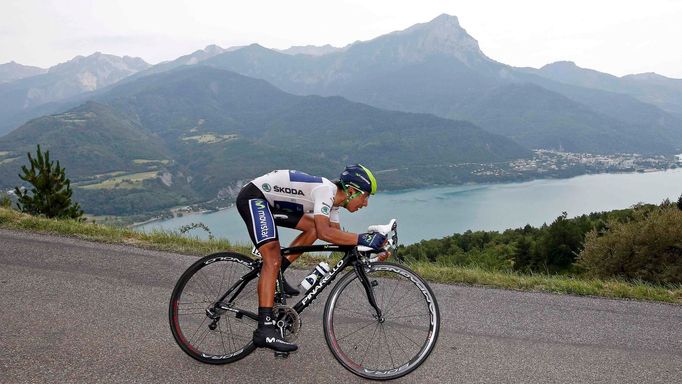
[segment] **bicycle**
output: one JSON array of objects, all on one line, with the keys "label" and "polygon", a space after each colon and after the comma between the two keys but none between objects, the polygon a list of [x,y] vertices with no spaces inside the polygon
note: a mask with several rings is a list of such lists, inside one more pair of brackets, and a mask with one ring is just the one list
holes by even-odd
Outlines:
[{"label": "bicycle", "polygon": [[[381,253],[363,246],[317,245],[282,248],[281,255],[286,255],[304,252],[344,252],[343,257],[328,273],[316,281],[293,307],[286,305],[287,296],[282,291],[282,274],[277,275],[274,312],[281,335],[288,341],[296,340],[300,332],[303,322],[299,316],[346,267],[354,268],[341,278],[331,291],[326,303],[323,316],[323,329],[326,342],[335,359],[344,367],[353,373],[366,379],[387,380],[401,377],[413,371],[426,360],[434,348],[438,337],[441,319],[436,298],[428,284],[414,272],[402,265],[404,261],[398,257],[397,221],[393,219],[389,224],[369,228],[390,237]],[[262,261],[233,252],[222,252],[203,257],[190,266],[179,279],[173,291],[169,306],[169,322],[174,338],[183,351],[196,360],[211,364],[227,364],[243,358],[255,350],[251,336],[258,322],[256,288]],[[401,264],[379,261],[392,254]],[[288,357],[288,354],[275,352],[275,357]]]}]

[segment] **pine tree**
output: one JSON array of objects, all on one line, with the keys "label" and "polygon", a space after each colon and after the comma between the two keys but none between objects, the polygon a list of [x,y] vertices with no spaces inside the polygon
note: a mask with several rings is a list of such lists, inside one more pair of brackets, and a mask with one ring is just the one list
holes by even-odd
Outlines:
[{"label": "pine tree", "polygon": [[18,198],[18,206],[21,211],[33,215],[43,215],[49,218],[63,218],[82,219],[83,212],[78,204],[71,201],[72,192],[70,185],[70,181],[65,174],[65,169],[60,167],[59,161],[55,164],[49,159],[49,150],[43,154],[39,144],[35,160],[29,152],[28,157],[30,164],[30,169],[25,166],[21,168],[23,174],[18,177],[32,185],[31,194],[24,188],[15,187],[15,192]]},{"label": "pine tree", "polygon": [[682,209],[682,196],[681,194],[677,202],[677,206],[681,211]]}]

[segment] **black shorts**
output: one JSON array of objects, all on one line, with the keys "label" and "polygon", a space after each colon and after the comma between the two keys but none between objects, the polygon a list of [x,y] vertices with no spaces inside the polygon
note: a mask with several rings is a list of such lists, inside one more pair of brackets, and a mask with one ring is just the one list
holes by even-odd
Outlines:
[{"label": "black shorts", "polygon": [[237,209],[245,223],[250,237],[253,243],[257,248],[269,242],[278,240],[278,235],[277,226],[291,228],[295,228],[305,212],[295,211],[269,205],[263,193],[252,183],[248,183],[243,187],[238,195],[236,202]]}]

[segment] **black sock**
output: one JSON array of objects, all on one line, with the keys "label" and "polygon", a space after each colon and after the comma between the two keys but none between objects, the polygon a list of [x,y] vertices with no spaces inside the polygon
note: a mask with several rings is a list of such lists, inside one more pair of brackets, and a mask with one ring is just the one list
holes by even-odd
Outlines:
[{"label": "black sock", "polygon": [[283,274],[287,268],[291,265],[291,263],[286,257],[282,256],[280,269]]},{"label": "black sock", "polygon": [[274,325],[273,312],[272,308],[264,307],[259,307],[258,310],[258,327],[262,327],[266,325]]}]

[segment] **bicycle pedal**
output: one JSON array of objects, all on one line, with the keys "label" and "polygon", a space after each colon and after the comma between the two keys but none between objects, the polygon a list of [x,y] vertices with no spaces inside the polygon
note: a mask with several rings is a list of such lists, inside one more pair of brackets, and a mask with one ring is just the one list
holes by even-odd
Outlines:
[{"label": "bicycle pedal", "polygon": [[289,352],[276,352],[278,351],[274,352],[274,356],[275,358],[284,359],[288,358],[290,354]]}]

